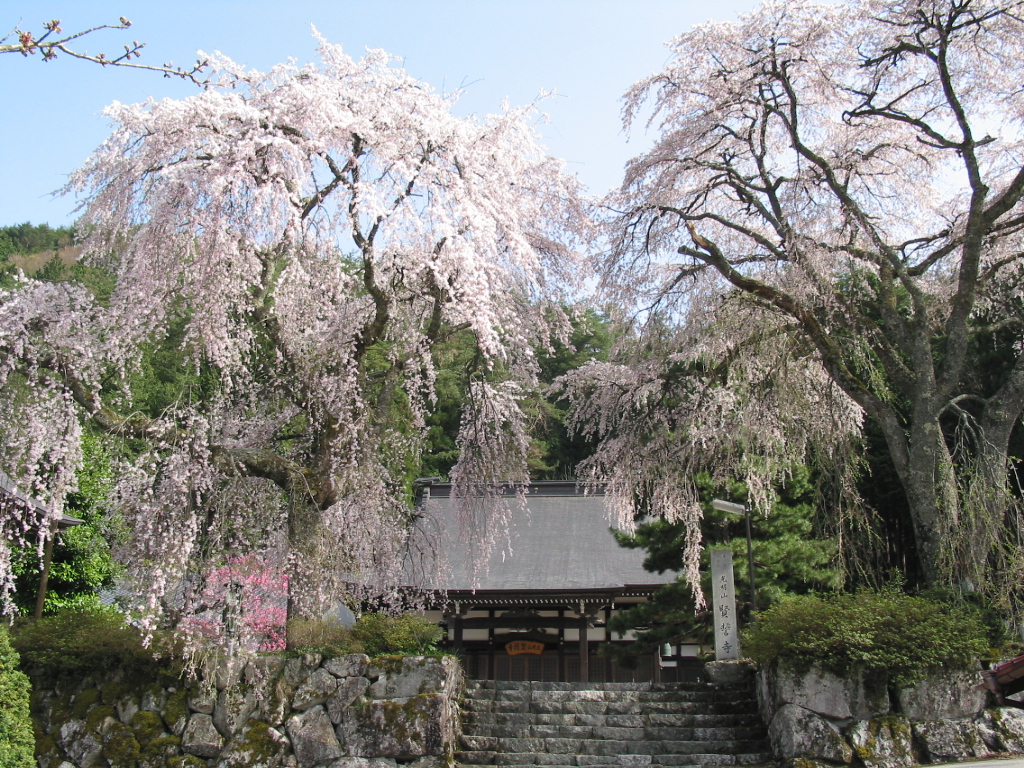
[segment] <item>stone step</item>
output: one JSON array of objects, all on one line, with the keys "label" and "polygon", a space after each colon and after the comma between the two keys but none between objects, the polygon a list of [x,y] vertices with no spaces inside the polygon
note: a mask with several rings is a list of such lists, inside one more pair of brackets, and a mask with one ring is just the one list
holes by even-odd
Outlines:
[{"label": "stone step", "polygon": [[458,764],[486,768],[501,766],[525,765],[546,767],[563,766],[585,766],[589,768],[598,768],[602,766],[669,766],[673,768],[707,768],[711,766],[757,766],[774,765],[773,758],[768,752],[731,755],[706,754],[702,755],[613,755],[607,756],[534,754],[530,753],[508,754],[484,753],[474,753],[474,755],[487,755],[492,762],[477,762],[466,760],[464,755],[458,756]]},{"label": "stone step", "polygon": [[744,684],[720,686],[703,683],[675,684],[624,683],[616,684],[531,683],[502,681],[476,681],[469,684],[463,706],[463,735],[458,762],[475,768],[493,766],[574,766],[581,768],[640,766],[664,766],[668,768],[709,768],[758,765],[771,762],[772,758],[751,685]]},{"label": "stone step", "polygon": [[623,740],[586,738],[496,737],[463,736],[461,743],[465,753],[499,753],[510,754],[523,753],[546,754],[613,755],[639,755],[668,754],[683,755],[712,753],[723,755],[730,755],[768,751],[767,741],[759,733],[758,737],[745,739],[683,740],[679,741],[640,739]]},{"label": "stone step", "polygon": [[695,764],[702,766],[773,766],[778,765],[769,750],[759,752],[727,755],[711,754],[694,754],[682,755],[670,754],[653,756],[652,764],[667,766],[690,766]]},{"label": "stone step", "polygon": [[463,727],[502,725],[535,725],[572,726],[584,725],[618,727],[646,727],[717,728],[740,727],[757,727],[763,725],[758,712],[721,714],[695,714],[673,713],[587,715],[581,714],[542,714],[520,713],[463,712]]},{"label": "stone step", "polygon": [[556,715],[595,715],[599,716],[630,715],[650,716],[655,715],[706,715],[755,714],[758,710],[757,703],[751,700],[728,703],[680,702],[655,702],[626,704],[613,702],[484,702],[471,700],[462,702],[463,713],[498,714]]},{"label": "stone step", "polygon": [[492,689],[470,689],[465,692],[465,699],[484,701],[591,701],[665,702],[672,701],[738,701],[750,698],[751,694],[749,689],[718,689],[709,687],[697,690],[622,691],[588,690],[549,690],[513,689],[500,690]]},{"label": "stone step", "polygon": [[[479,740],[518,738],[615,740],[620,741],[716,741],[765,739],[765,728],[760,725],[713,728],[678,728],[674,727],[654,728],[625,728],[559,725],[506,724],[502,725],[476,725],[464,728],[464,736],[475,743]],[[492,746],[470,748],[492,749]]]},{"label": "stone step", "polygon": [[633,682],[621,683],[598,683],[480,680],[471,680],[466,683],[467,690],[485,689],[496,690],[532,690],[537,691],[594,690],[623,692],[628,691],[668,691],[716,689],[721,690],[748,690],[748,683],[720,683],[698,682],[670,683]]}]

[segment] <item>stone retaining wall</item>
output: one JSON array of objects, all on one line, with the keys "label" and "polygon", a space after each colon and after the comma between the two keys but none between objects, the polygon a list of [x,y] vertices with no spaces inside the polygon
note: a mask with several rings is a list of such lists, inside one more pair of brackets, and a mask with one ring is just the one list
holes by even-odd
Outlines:
[{"label": "stone retaining wall", "polygon": [[40,768],[394,768],[400,763],[416,768],[441,768],[453,766],[459,731],[458,700],[463,689],[462,669],[454,657],[387,657],[372,661],[362,654],[325,659],[314,653],[296,658],[262,657],[248,661],[228,658],[210,666],[200,680],[191,683],[169,677],[157,682],[128,680],[124,674],[70,681],[49,689],[36,689],[33,695],[33,714],[37,735],[37,755]]},{"label": "stone retaining wall", "polygon": [[774,752],[779,759],[808,768],[814,764],[839,765],[855,764],[869,768],[904,768],[913,764],[949,762],[998,755],[1024,753],[1024,710],[1008,707],[987,708],[987,692],[981,688],[980,670],[940,672],[912,687],[891,691],[884,684],[862,677],[843,679],[817,668],[799,673],[777,662],[758,671],[758,698]]}]

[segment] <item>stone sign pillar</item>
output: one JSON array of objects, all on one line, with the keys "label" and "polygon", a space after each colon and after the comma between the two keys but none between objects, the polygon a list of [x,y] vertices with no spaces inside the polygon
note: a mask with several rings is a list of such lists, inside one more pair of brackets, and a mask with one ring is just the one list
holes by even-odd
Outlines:
[{"label": "stone sign pillar", "polygon": [[712,592],[715,638],[715,660],[739,660],[739,644],[733,566],[733,552],[729,549],[715,549],[710,551],[712,579]]}]

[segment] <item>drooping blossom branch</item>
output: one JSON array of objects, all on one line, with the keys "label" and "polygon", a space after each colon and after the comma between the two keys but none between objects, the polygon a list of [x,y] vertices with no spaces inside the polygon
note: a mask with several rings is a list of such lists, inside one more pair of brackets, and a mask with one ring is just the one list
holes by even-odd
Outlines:
[{"label": "drooping blossom branch", "polygon": [[[118,502],[136,533],[125,556],[133,560],[149,614],[180,611],[189,574],[210,572],[225,545],[276,558],[289,577],[289,612],[310,615],[345,595],[401,602],[400,572],[411,524],[406,468],[418,464],[434,399],[436,347],[460,333],[476,348],[476,376],[491,393],[463,436],[464,482],[518,482],[525,473],[525,452],[479,445],[501,432],[504,446],[522,445],[525,422],[513,395],[516,385],[536,386],[535,349],[565,335],[569,326],[558,302],[576,268],[575,250],[588,229],[576,182],[538,148],[530,123],[533,108],[510,110],[479,120],[455,118],[451,104],[373,50],[360,62],[321,40],[319,64],[277,66],[269,74],[245,70],[223,57],[211,62],[214,88],[179,101],[109,107],[114,134],[72,178],[69,189],[83,195],[84,258],[115,273],[118,282],[108,305],[97,304],[82,290],[26,281],[0,300],[0,353],[9,378],[62,398],[63,412],[143,445],[120,475]],[[147,346],[161,343],[172,327],[180,327],[185,364],[203,376],[203,397],[185,391],[160,413],[137,411],[129,384]],[[20,407],[13,392],[1,417],[54,434],[53,413]],[[12,458],[12,475],[49,475]]]}]

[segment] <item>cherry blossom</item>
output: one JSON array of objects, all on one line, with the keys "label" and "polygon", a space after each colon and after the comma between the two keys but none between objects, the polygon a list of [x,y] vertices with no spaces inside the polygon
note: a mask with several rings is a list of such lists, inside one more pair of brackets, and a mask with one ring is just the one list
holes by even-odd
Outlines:
[{"label": "cherry blossom", "polygon": [[[71,178],[67,191],[81,195],[84,259],[114,271],[118,283],[108,306],[98,306],[84,290],[24,281],[0,302],[0,374],[27,385],[24,397],[0,416],[16,439],[4,450],[3,467],[51,500],[73,482],[81,421],[148,446],[121,473],[116,502],[135,533],[124,556],[143,591],[147,615],[181,611],[184,577],[231,567],[225,557],[258,556],[289,577],[289,612],[311,616],[345,595],[400,600],[396,589],[412,516],[406,489],[426,434],[424,415],[433,403],[434,347],[462,333],[478,350],[471,376],[488,407],[468,407],[459,441],[465,458],[455,470],[463,494],[480,495],[476,484],[525,478],[524,437],[517,395],[536,387],[535,348],[545,348],[568,330],[561,302],[580,268],[575,253],[588,228],[576,182],[535,143],[533,107],[511,109],[480,119],[453,116],[454,97],[441,96],[394,65],[387,53],[369,50],[361,61],[320,39],[318,64],[283,64],[266,73],[246,70],[223,56],[210,56],[212,87],[185,99],[108,107],[113,134]],[[158,417],[136,413],[124,383],[138,364],[144,345],[162,339],[173,323],[184,323],[187,364],[216,375],[215,392],[198,400],[187,395]],[[487,443],[496,433],[507,435],[498,448]]]},{"label": "cherry blossom", "polygon": [[[629,163],[621,190],[608,199],[610,246],[601,265],[606,296],[625,308],[634,328],[616,364],[593,364],[565,382],[576,403],[576,425],[604,441],[587,476],[612,483],[625,518],[645,508],[689,520],[694,538],[699,511],[689,474],[698,469],[746,478],[757,506],[765,511],[771,482],[791,461],[820,456],[817,466],[847,470],[839,487],[850,490],[850,458],[866,416],[879,424],[908,499],[924,583],[986,586],[1022,560],[1004,526],[1016,525],[1016,500],[1007,485],[1009,440],[1024,408],[1024,357],[986,383],[972,355],[994,332],[1012,333],[1020,348],[1021,240],[1024,186],[1022,21],[1016,3],[929,0],[895,3],[867,1],[838,4],[771,2],[737,22],[705,24],[674,39],[666,68],[635,85],[624,98],[627,129],[644,119],[657,132],[653,148]],[[689,552],[694,589],[699,542],[692,540]]]}]

